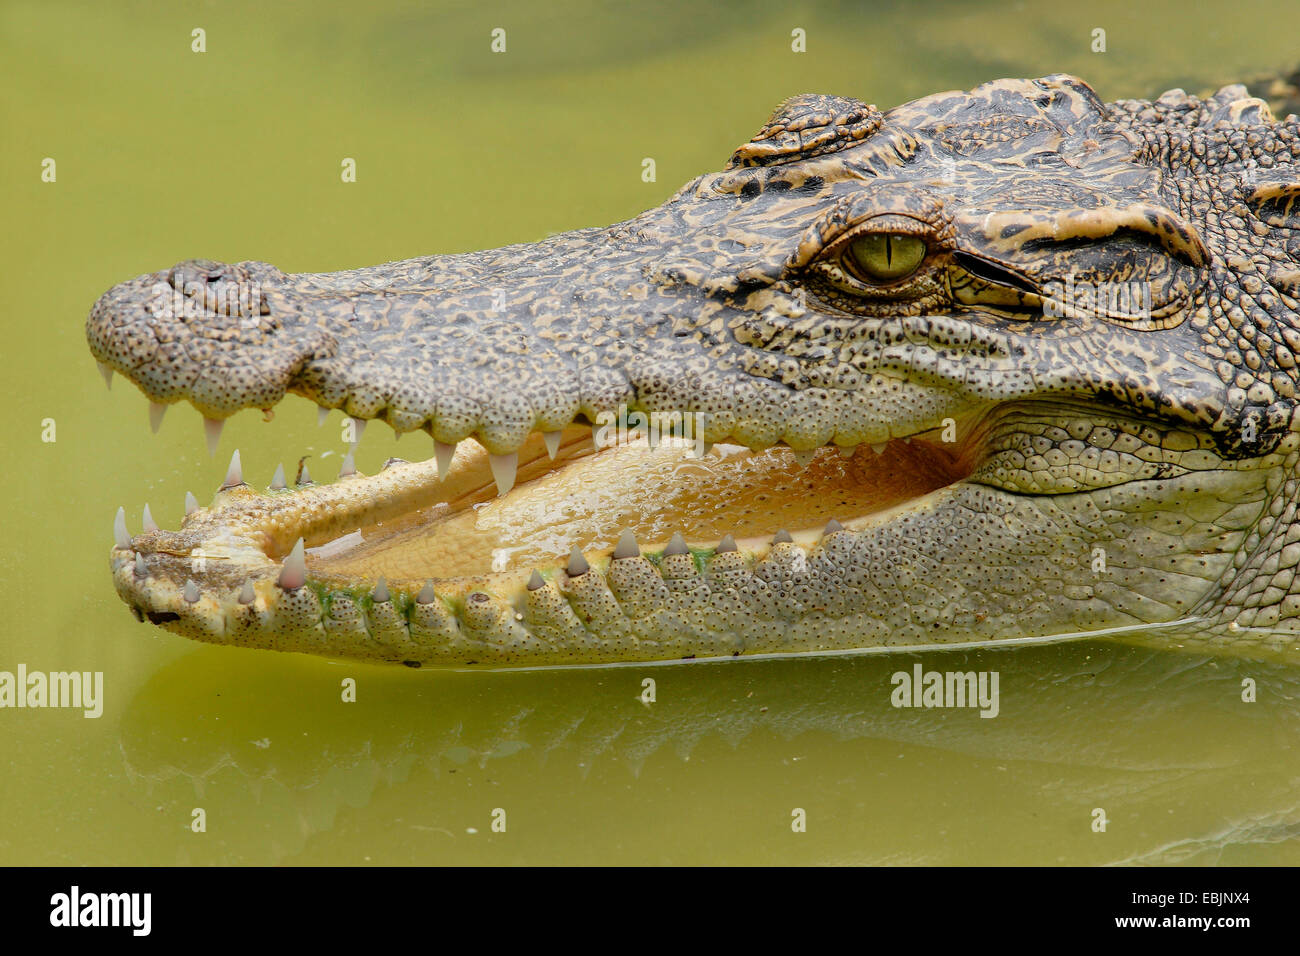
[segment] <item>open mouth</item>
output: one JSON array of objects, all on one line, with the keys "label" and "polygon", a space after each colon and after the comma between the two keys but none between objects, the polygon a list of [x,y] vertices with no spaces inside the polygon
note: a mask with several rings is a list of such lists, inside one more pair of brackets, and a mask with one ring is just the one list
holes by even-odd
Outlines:
[{"label": "open mouth", "polygon": [[692,548],[715,548],[728,537],[744,550],[763,550],[781,530],[805,546],[818,539],[831,520],[852,530],[971,474],[977,457],[978,440],[943,443],[937,430],[868,447],[824,447],[802,455],[782,446],[756,452],[741,446],[718,444],[702,456],[700,443],[665,437],[652,447],[644,434],[598,450],[587,427],[575,426],[564,431],[553,462],[537,435],[519,449],[517,484],[505,495],[499,495],[487,453],[474,442],[463,443],[444,483],[430,484],[431,500],[385,520],[363,521],[343,535],[309,548],[306,559],[309,573],[331,578],[424,582],[562,566],[573,553],[610,553],[628,531],[644,552],[662,552],[677,534]]},{"label": "open mouth", "polygon": [[[475,663],[480,649],[504,629],[509,650],[535,640],[523,627],[548,628],[546,602],[564,597],[563,615],[599,614],[601,602],[617,598],[620,616],[636,603],[639,574],[671,610],[673,589],[692,586],[701,567],[722,575],[793,557],[796,570],[828,542],[926,508],[928,499],[971,475],[985,451],[988,414],[955,429],[953,422],[877,444],[795,451],[783,445],[755,451],[739,445],[613,430],[614,440],[589,426],[572,424],[557,434],[533,433],[519,448],[505,476],[499,458],[471,439],[418,463],[391,458],[377,475],[359,475],[348,456],[337,481],[317,485],[303,469],[291,484],[278,475],[264,491],[248,487],[237,451],[225,482],[208,508],[192,506],[178,531],[160,530],[148,519],[143,533],[132,538],[119,511],[113,563],[116,588],[138,617],[200,639],[419,663],[425,654],[419,639],[437,639],[440,654]],[[624,657],[626,647],[586,635],[588,657]]]}]

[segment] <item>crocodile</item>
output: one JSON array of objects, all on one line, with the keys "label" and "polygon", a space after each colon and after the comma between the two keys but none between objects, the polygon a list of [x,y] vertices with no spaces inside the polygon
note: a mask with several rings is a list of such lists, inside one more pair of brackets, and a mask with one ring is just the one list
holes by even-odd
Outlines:
[{"label": "crocodile", "polygon": [[1300,122],[1235,84],[1203,97],[1173,89],[1154,100],[1103,101],[1082,79],[1060,74],[934,94],[884,111],[848,96],[804,95],[788,99],[720,171],[697,176],[660,206],[624,222],[481,252],[425,257],[330,274],[286,274],[264,262],[189,261],[115,285],[94,304],[85,332],[106,379],[121,372],[148,396],[155,429],[168,405],[185,399],[200,412],[214,449],[225,418],[245,408],[268,411],[290,391],[353,419],[431,435],[432,455],[361,475],[350,451],[335,482],[317,485],[303,461],[291,479],[281,465],[262,491],[249,487],[238,451],[211,505],[189,498],[180,529],[160,529],[148,512],[134,537],[119,509],[110,561],[116,591],[139,618],[202,641],[412,665],[534,666],[841,652],[1110,636],[1238,654],[1300,651],[1300,441],[1296,366],[1300,348]]}]

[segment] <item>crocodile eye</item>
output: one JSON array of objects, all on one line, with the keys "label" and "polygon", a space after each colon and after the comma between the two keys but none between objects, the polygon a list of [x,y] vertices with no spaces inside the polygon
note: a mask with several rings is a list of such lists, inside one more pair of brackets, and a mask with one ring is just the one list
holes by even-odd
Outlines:
[{"label": "crocodile eye", "polygon": [[926,242],[914,236],[894,233],[873,233],[855,239],[849,246],[848,257],[852,266],[865,277],[877,281],[893,281],[907,276],[916,271],[925,257],[927,250]]}]

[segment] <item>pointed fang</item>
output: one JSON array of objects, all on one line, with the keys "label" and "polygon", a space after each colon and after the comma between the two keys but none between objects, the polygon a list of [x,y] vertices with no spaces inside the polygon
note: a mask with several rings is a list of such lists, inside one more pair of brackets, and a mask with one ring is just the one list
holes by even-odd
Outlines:
[{"label": "pointed fang", "polygon": [[793,539],[791,535],[787,530],[781,529],[774,535],[773,544],[792,543]]},{"label": "pointed fang", "polygon": [[537,570],[533,570],[527,584],[528,591],[535,591],[545,586],[545,581]]},{"label": "pointed fang", "polygon": [[551,460],[555,459],[559,449],[562,433],[557,430],[552,432],[544,432],[542,436],[547,452],[548,456]]},{"label": "pointed fang", "polygon": [[115,546],[119,548],[130,548],[132,544],[131,536],[128,533],[126,525],[125,512],[123,507],[119,507],[114,520],[114,526]]},{"label": "pointed fang", "polygon": [[572,550],[567,565],[566,572],[570,578],[579,577],[587,573],[591,568],[579,548],[575,546]]},{"label": "pointed fang", "polygon": [[378,582],[372,594],[374,603],[387,603],[390,599],[385,577],[381,577]]},{"label": "pointed fang", "polygon": [[242,477],[242,468],[239,450],[235,450],[232,456],[230,464],[225,478],[219,490],[225,490],[245,484]]},{"label": "pointed fang", "polygon": [[489,461],[492,473],[498,489],[498,494],[503,496],[509,492],[516,481],[518,452],[501,455],[490,455]]},{"label": "pointed fang", "polygon": [[159,431],[168,406],[162,403],[151,402],[149,410],[150,425],[152,433],[157,434]]},{"label": "pointed fang", "polygon": [[324,407],[318,407],[317,416],[317,426],[319,427],[323,426],[328,416],[331,409]]},{"label": "pointed fang", "polygon": [[199,599],[199,589],[196,583],[191,579],[187,579],[183,593],[184,600],[189,603],[196,603]]},{"label": "pointed fang", "polygon": [[737,551],[737,546],[733,536],[727,533],[721,540],[715,550],[715,553],[727,553]]},{"label": "pointed fang", "polygon": [[143,512],[143,532],[156,532],[160,530],[156,522],[152,517],[149,505],[146,502]]},{"label": "pointed fang", "polygon": [[613,559],[618,560],[636,557],[640,555],[640,550],[633,533],[630,529],[624,531],[620,537],[613,553]]},{"label": "pointed fang", "polygon": [[300,536],[289,556],[285,560],[278,581],[279,586],[286,591],[295,590],[305,584],[306,576],[304,541]]},{"label": "pointed fang", "polygon": [[246,579],[238,596],[238,602],[243,605],[249,605],[253,603],[255,595],[251,579]]},{"label": "pointed fang", "polygon": [[828,521],[823,535],[826,536],[843,531],[843,527],[840,522],[833,518]]},{"label": "pointed fang", "polygon": [[432,580],[428,580],[417,595],[416,600],[418,604],[425,605],[432,604],[436,598]]},{"label": "pointed fang", "polygon": [[872,451],[877,455],[883,454],[887,446],[887,442],[883,442],[879,443],[875,443],[871,445]]},{"label": "pointed fang", "polygon": [[274,491],[283,490],[286,488],[286,482],[283,464],[278,464],[269,488]]},{"label": "pointed fang", "polygon": [[110,366],[102,362],[97,362],[98,369],[105,381],[107,387],[111,392],[114,371]]},{"label": "pointed fang", "polygon": [[680,532],[675,532],[663,553],[665,555],[680,555],[688,553],[688,548],[684,539]]},{"label": "pointed fang", "polygon": [[219,443],[224,425],[224,420],[217,419],[205,418],[204,423],[205,438],[208,450],[210,456],[214,456]]},{"label": "pointed fang", "polygon": [[811,450],[794,451],[793,453],[796,460],[800,467],[806,468],[812,461],[815,455],[815,450]]},{"label": "pointed fang", "polygon": [[145,562],[141,553],[137,553],[135,559],[135,565],[134,569],[136,577],[143,577],[147,574]]},{"label": "pointed fang", "polygon": [[339,476],[340,479],[357,475],[352,448],[350,448],[345,456],[341,465]]},{"label": "pointed fang", "polygon": [[856,444],[851,446],[839,446],[839,453],[842,458],[851,458],[856,454],[857,448]]},{"label": "pointed fang", "polygon": [[198,504],[194,495],[187,491],[185,498],[185,516],[189,516],[198,510]]},{"label": "pointed fang", "polygon": [[451,464],[456,448],[455,444],[449,445],[435,440],[435,454],[437,466],[438,477],[440,481],[445,480],[450,469]]}]

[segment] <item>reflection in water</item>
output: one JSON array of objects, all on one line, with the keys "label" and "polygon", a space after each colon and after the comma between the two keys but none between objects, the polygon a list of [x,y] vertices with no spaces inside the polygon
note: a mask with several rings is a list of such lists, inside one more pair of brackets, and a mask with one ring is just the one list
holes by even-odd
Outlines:
[{"label": "reflection in water", "polygon": [[[331,664],[294,656],[201,649],[158,671],[136,696],[123,719],[121,741],[127,768],[169,817],[186,817],[192,805],[206,808],[210,830],[182,859],[314,862],[371,857],[382,862],[620,859],[620,847],[642,862],[789,859],[886,862],[915,861],[1232,862],[1248,849],[1253,860],[1300,862],[1295,749],[1300,720],[1300,673],[1293,668],[1104,644],[1074,644],[971,652],[505,673],[412,672]],[[897,709],[891,703],[891,675],[921,662],[927,671],[998,671],[1000,715],[982,720],[973,709]],[[790,834],[791,810],[798,805],[810,815],[807,834]],[[713,844],[675,841],[696,828],[719,834]],[[488,833],[497,806],[507,810],[507,834]],[[357,678],[357,703],[342,703],[340,681]],[[1245,677],[1256,680],[1258,702],[1241,702]],[[1106,833],[1091,831],[1093,808],[1106,810]],[[645,677],[655,679],[656,703],[640,701]],[[735,826],[749,830],[748,842],[720,838]],[[239,821],[222,823],[228,805]]]}]

